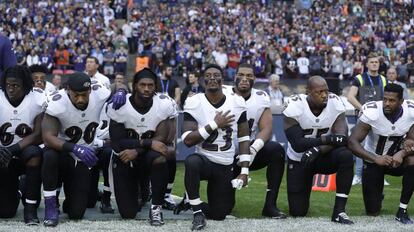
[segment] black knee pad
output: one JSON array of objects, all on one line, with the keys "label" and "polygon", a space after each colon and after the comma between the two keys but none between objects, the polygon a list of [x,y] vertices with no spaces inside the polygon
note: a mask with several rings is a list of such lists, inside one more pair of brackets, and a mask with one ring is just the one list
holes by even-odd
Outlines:
[{"label": "black knee pad", "polygon": [[50,149],[46,149],[43,154],[43,165],[46,169],[47,168],[51,166],[53,167],[58,165],[59,163],[59,156],[60,154],[54,150]]}]

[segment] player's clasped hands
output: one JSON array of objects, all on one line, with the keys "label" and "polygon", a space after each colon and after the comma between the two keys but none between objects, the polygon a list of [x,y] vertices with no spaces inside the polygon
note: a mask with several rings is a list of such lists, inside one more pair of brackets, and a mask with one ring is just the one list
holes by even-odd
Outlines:
[{"label": "player's clasped hands", "polygon": [[382,166],[391,166],[393,162],[393,158],[391,156],[385,155],[381,155],[383,156],[376,156],[375,160],[374,160],[377,165]]},{"label": "player's clasped hands", "polygon": [[123,163],[127,163],[135,159],[138,155],[138,153],[136,149],[126,149],[124,150],[119,153],[119,157],[120,159]]},{"label": "player's clasped hands", "polygon": [[414,140],[410,139],[406,139],[403,144],[403,146],[404,150],[408,153],[414,152]]},{"label": "player's clasped hands", "polygon": [[214,120],[216,123],[218,127],[218,128],[222,128],[230,126],[233,121],[234,123],[235,119],[234,120],[235,115],[234,114],[230,114],[230,110],[229,110],[225,112],[221,111],[216,112],[216,116],[215,116]]},{"label": "player's clasped hands", "polygon": [[162,154],[163,156],[167,156],[168,154],[168,147],[162,142],[156,140],[152,140],[151,149]]}]

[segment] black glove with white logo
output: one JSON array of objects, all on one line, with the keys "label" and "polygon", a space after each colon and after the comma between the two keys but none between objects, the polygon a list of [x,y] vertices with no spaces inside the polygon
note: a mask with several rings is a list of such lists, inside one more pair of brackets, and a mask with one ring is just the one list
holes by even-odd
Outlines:
[{"label": "black glove with white logo", "polygon": [[305,164],[305,167],[309,167],[317,158],[320,154],[320,149],[316,147],[314,147],[305,151],[301,159],[301,163]]}]

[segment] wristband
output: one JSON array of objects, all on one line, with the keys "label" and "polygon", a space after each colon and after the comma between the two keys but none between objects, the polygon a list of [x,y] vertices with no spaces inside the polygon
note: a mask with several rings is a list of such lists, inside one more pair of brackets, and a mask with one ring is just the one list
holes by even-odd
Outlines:
[{"label": "wristband", "polygon": [[250,164],[251,159],[251,155],[247,154],[243,154],[239,155],[239,162],[249,162]]},{"label": "wristband", "polygon": [[249,168],[247,167],[242,167],[241,169],[241,173],[239,174],[245,175],[249,175]]},{"label": "wristband", "polygon": [[264,141],[261,139],[256,139],[250,147],[254,149],[257,153],[258,152],[262,149],[264,145]]},{"label": "wristband", "polygon": [[151,148],[152,144],[152,140],[150,139],[143,139],[142,142],[142,147],[147,149]]},{"label": "wristband", "polygon": [[185,138],[193,131],[188,131],[184,132],[181,136],[181,139],[184,143]]},{"label": "wristband", "polygon": [[66,142],[65,142],[62,147],[63,151],[69,152],[73,152],[72,151],[75,145],[74,143]]},{"label": "wristband", "polygon": [[208,124],[212,130],[213,131],[217,129],[218,127],[217,123],[213,120],[213,121]]},{"label": "wristband", "polygon": [[208,138],[210,135],[206,130],[205,127],[200,127],[198,130],[199,133],[204,140]]},{"label": "wristband", "polygon": [[250,141],[250,136],[244,136],[242,137],[238,137],[238,141],[239,143],[247,141]]}]

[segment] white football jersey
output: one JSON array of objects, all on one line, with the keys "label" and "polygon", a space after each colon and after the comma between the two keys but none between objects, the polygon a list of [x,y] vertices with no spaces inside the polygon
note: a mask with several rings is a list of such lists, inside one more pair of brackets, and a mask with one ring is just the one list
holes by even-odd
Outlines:
[{"label": "white football jersey", "polygon": [[4,147],[14,145],[33,132],[34,126],[34,122],[35,118],[45,110],[46,104],[46,96],[43,90],[38,88],[33,88],[33,90],[26,95],[21,103],[16,107],[10,104],[3,90],[0,90],[0,101],[2,105],[0,108],[0,146]]},{"label": "white football jersey", "polygon": [[[345,107],[341,99],[336,95],[332,93],[329,93],[327,106],[323,110],[319,116],[315,116],[312,112],[310,108],[306,99],[307,95],[302,94],[291,97],[288,102],[287,106],[283,112],[285,116],[296,120],[299,124],[303,131],[306,138],[317,138],[322,135],[331,134],[331,128],[334,123],[339,115],[345,112]],[[303,153],[299,153],[294,150],[289,141],[288,144],[287,154],[290,159],[296,161],[300,161]]]},{"label": "white football jersey", "polygon": [[100,121],[100,116],[103,106],[110,95],[110,90],[106,88],[99,83],[94,82],[91,87],[91,91],[87,108],[84,110],[80,110],[75,107],[70,100],[67,91],[63,89],[49,96],[49,101],[46,113],[58,119],[61,125],[58,137],[66,141],[77,144],[91,147],[95,134],[96,129]]},{"label": "white football jersey", "polygon": [[[261,90],[256,89],[252,88],[251,92],[251,96],[246,100],[247,112],[247,118],[249,126],[250,132],[250,140],[254,140],[258,131],[258,123],[263,113],[266,108],[270,108],[270,99],[267,93]],[[234,91],[232,87],[230,93],[234,93]]]},{"label": "white football jersey", "polygon": [[414,121],[414,102],[407,100],[405,100],[402,105],[403,110],[402,115],[394,124],[386,118],[383,112],[383,101],[376,101],[368,102],[362,106],[362,113],[358,120],[371,126],[371,129],[366,139],[364,147],[369,152],[379,155],[392,155],[399,150],[404,138]]},{"label": "white football jersey", "polygon": [[196,145],[196,152],[205,156],[213,162],[225,165],[229,165],[233,163],[235,152],[235,143],[233,138],[238,134],[233,132],[237,131],[237,122],[243,112],[247,111],[245,100],[241,97],[233,93],[229,94],[225,94],[226,98],[224,104],[217,108],[216,108],[209,102],[204,93],[199,93],[187,98],[184,107],[184,112],[190,114],[197,122],[199,128],[205,126],[214,120],[217,111],[225,112],[230,110],[230,114],[235,114],[234,121],[231,127],[218,129],[213,132],[208,138],[201,143]]},{"label": "white football jersey", "polygon": [[152,106],[149,111],[144,114],[139,113],[133,106],[130,101],[131,94],[127,94],[127,100],[126,104],[117,110],[112,109],[112,104],[109,103],[107,113],[109,118],[115,121],[124,125],[128,132],[128,138],[145,139],[152,138],[156,131],[156,129],[160,122],[172,118],[177,117],[178,114],[174,100],[166,95],[159,93],[153,96],[153,102]]}]

